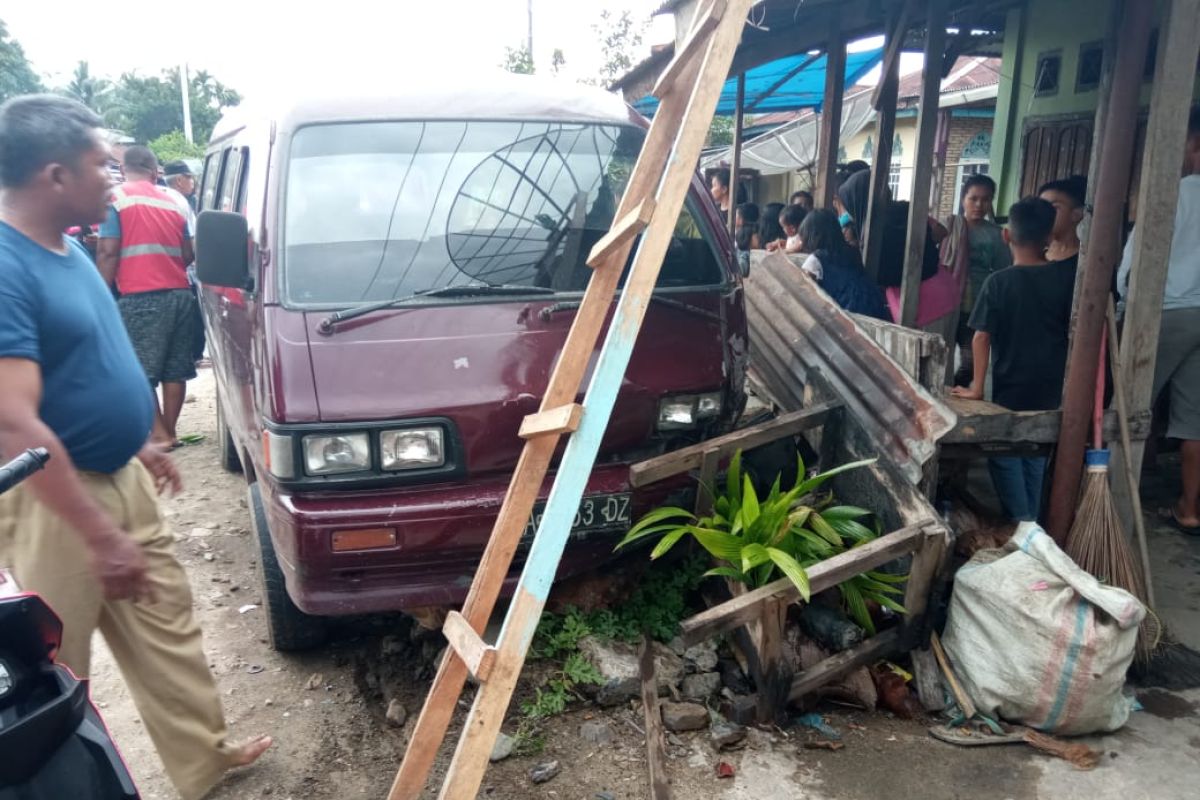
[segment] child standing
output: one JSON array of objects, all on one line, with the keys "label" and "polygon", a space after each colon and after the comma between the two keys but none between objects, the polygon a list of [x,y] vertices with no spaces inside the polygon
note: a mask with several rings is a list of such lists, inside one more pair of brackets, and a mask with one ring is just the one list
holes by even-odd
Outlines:
[{"label": "child standing", "polygon": [[[968,324],[973,331],[974,374],[969,388],[955,387],[954,395],[981,400],[989,361],[992,365],[993,402],[1015,411],[1050,410],[1060,407],[1067,355],[1069,329],[1076,270],[1070,262],[1048,262],[1045,255],[1055,225],[1056,209],[1045,200],[1030,197],[1013,204],[1003,236],[1010,249],[1014,266],[997,271],[983,282]],[[1039,514],[1046,458],[1005,457],[988,460],[993,482],[1006,514],[1015,521],[1037,520]]]}]

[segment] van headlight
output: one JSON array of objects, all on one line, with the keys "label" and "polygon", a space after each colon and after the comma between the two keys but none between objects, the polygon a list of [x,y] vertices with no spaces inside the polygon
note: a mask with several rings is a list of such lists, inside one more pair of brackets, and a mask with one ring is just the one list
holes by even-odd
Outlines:
[{"label": "van headlight", "polygon": [[444,434],[441,427],[430,427],[428,428],[414,428],[383,431],[380,435],[380,441],[382,468],[386,471],[435,468],[445,465]]},{"label": "van headlight", "polygon": [[684,430],[693,428],[703,421],[719,417],[722,407],[721,393],[705,393],[707,394],[678,396],[665,398],[660,402],[657,426],[659,430]]},{"label": "van headlight", "polygon": [[302,443],[306,473],[310,475],[324,475],[363,471],[370,469],[371,461],[369,438],[365,432],[327,435],[309,435],[303,437]]}]

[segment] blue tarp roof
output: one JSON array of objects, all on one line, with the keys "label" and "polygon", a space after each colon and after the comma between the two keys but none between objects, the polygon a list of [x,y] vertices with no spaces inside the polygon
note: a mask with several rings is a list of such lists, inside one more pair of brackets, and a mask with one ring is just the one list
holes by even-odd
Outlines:
[{"label": "blue tarp roof", "polygon": [[[811,54],[802,53],[773,61],[750,70],[746,73],[745,106],[750,113],[763,113],[820,107],[823,101],[827,56],[823,53],[815,57]],[[882,60],[882,48],[847,54],[845,86],[850,87]],[[716,111],[717,115],[733,115],[736,110],[737,78],[730,78],[724,85]],[[645,116],[653,116],[658,106],[658,99],[648,95],[634,103],[634,107]]]}]

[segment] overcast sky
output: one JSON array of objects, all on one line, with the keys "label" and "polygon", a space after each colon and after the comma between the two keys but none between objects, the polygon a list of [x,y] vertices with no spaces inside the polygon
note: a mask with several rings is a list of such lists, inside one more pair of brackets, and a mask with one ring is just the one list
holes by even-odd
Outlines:
[{"label": "overcast sky", "polygon": [[[156,72],[181,60],[205,70],[252,98],[277,87],[280,81],[304,81],[315,71],[342,74],[348,84],[363,73],[394,79],[398,85],[413,81],[436,81],[442,75],[468,79],[481,70],[494,70],[503,59],[506,46],[523,45],[527,29],[526,0],[391,0],[336,0],[311,4],[305,11],[296,3],[271,0],[204,0],[197,2],[130,0],[105,5],[77,0],[15,0],[3,3],[0,17],[50,86],[65,84],[77,60],[88,60],[94,73],[114,78],[124,71]],[[594,76],[599,59],[597,39],[591,27],[601,9],[628,10],[645,20],[662,0],[533,0],[535,58],[541,71],[548,70],[552,49],[561,48],[568,59],[564,73],[571,77]],[[671,40],[674,28],[668,16],[651,25],[641,55],[648,55],[651,42]]]},{"label": "overcast sky", "polygon": [[[333,79],[341,84],[393,82],[398,88],[416,81],[463,80],[498,67],[508,46],[522,46],[527,32],[526,0],[369,0],[339,0],[310,4],[310,10],[299,10],[298,3],[273,0],[210,0],[175,2],[168,0],[128,0],[108,5],[78,0],[14,0],[4,3],[0,16],[50,87],[66,84],[77,61],[87,59],[95,75],[114,78],[129,70],[151,75],[185,60],[192,69],[205,69],[252,101],[288,87]],[[533,0],[535,59],[541,72],[548,71],[552,49],[561,47],[567,59],[563,74],[571,78],[595,76],[600,61],[599,44],[591,26],[605,7],[617,13],[625,9],[645,20],[663,0]],[[650,44],[672,40],[674,27],[670,16],[653,19],[638,57],[649,55]],[[919,56],[902,62],[902,73],[920,66]]]}]

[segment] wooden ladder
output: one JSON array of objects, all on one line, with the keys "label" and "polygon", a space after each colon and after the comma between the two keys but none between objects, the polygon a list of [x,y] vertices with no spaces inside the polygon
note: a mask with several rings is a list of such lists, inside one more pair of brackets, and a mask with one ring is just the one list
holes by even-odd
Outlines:
[{"label": "wooden ladder", "polygon": [[[388,797],[392,800],[416,800],[421,795],[469,674],[480,684],[438,798],[464,800],[476,796],[542,612],[663,261],[698,162],[709,125],[753,0],[711,0],[698,12],[686,42],[660,76],[652,92],[661,102],[608,233],[594,245],[587,262],[593,273],[538,412],[525,418],[519,433],[526,443],[461,613],[450,612],[443,630],[449,643]],[[565,433],[570,435],[527,560],[495,646],[489,645],[480,637],[492,613],[559,440]],[[577,402],[584,375],[616,293],[619,279],[638,234],[641,239],[582,404]]]}]

